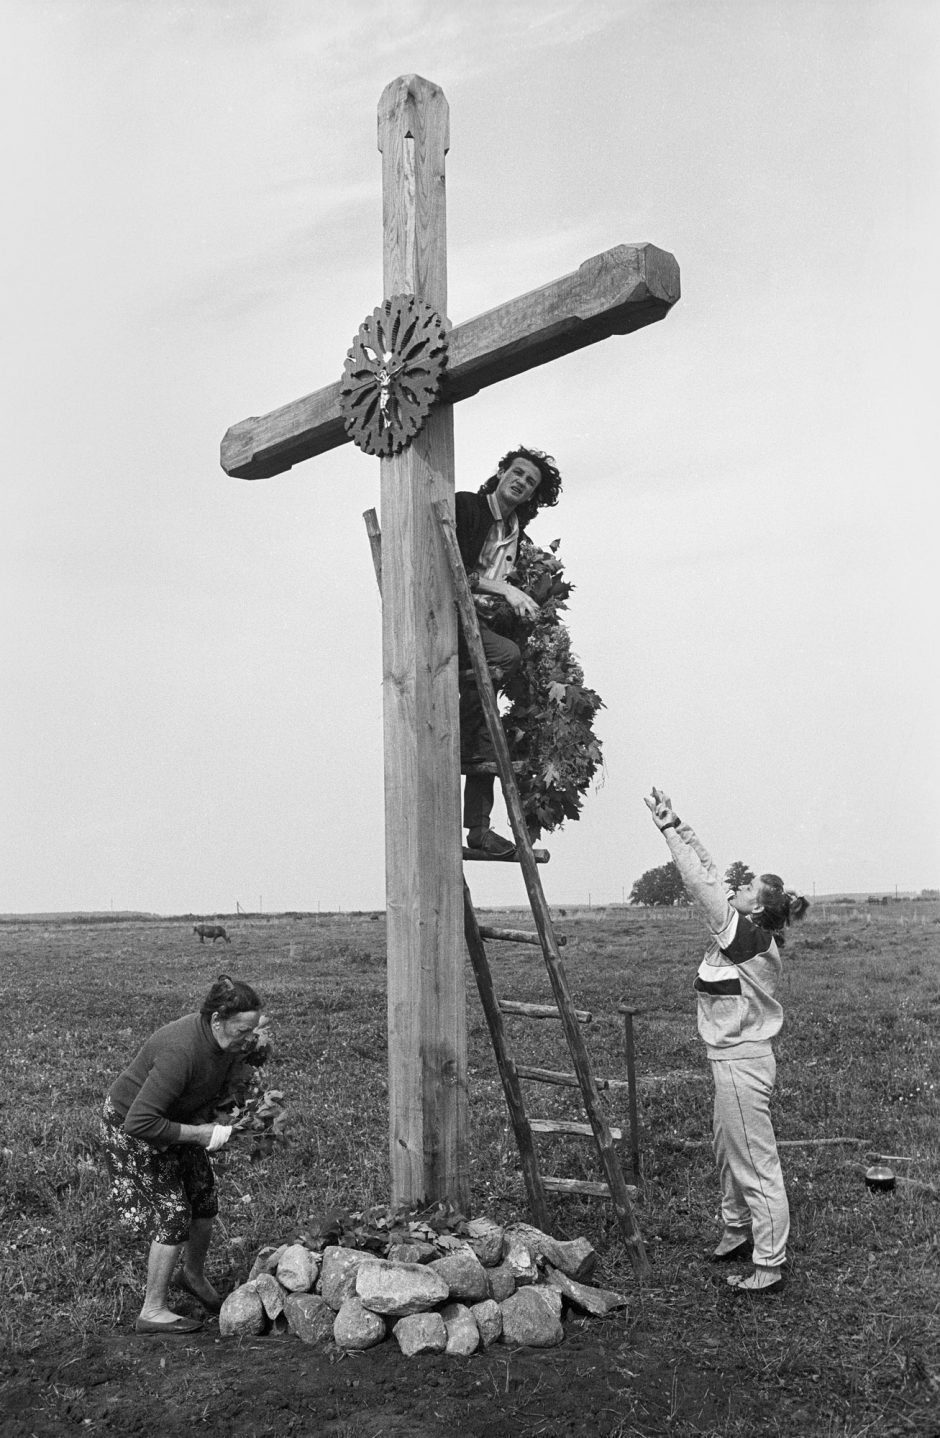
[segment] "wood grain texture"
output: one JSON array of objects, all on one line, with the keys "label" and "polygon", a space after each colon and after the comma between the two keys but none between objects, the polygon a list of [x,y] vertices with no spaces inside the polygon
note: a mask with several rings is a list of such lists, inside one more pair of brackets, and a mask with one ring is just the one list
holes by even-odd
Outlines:
[{"label": "wood grain texture", "polygon": [[[453,415],[449,405],[440,405],[406,450],[381,462],[385,802],[391,1198],[394,1204],[450,1199],[465,1211],[469,1203],[469,1176],[463,928],[461,888],[456,624],[446,566],[431,504],[435,500],[454,513]],[[443,173],[447,139],[447,104],[439,88],[411,75],[389,85],[379,103],[379,140],[383,172],[385,294],[413,293],[443,313],[446,307],[446,248]]]},{"label": "wood grain texture", "polygon": [[[484,940],[504,941],[514,943],[541,947],[541,941],[536,933],[525,930],[499,928],[487,926],[480,926],[480,934]],[[567,937],[555,935],[560,948],[567,944]]]},{"label": "wood grain texture", "polygon": [[[560,1016],[558,1009],[555,1005],[548,1005],[512,1000],[500,1000],[500,1006],[502,1012],[523,1017],[542,1019],[548,1018],[557,1020]],[[573,1013],[578,1022],[586,1024],[593,1022],[593,1011],[573,1009]]]},{"label": "wood grain texture", "polygon": [[[624,334],[663,319],[680,296],[679,268],[673,256],[652,245],[619,245],[584,262],[576,271],[451,329],[448,344],[448,363],[441,394],[441,403],[453,403],[514,374],[518,374],[615,334]],[[231,428],[222,440],[221,465],[228,474],[248,479],[267,477],[348,441],[339,407],[340,381],[261,417],[243,420]],[[404,153],[399,158],[402,176],[409,174]],[[406,230],[402,240],[414,246]],[[443,185],[437,198],[443,204]]]},{"label": "wood grain texture", "polygon": [[[546,1191],[570,1196],[578,1194],[598,1198],[611,1198],[610,1188],[608,1184],[600,1182],[544,1176],[543,1183]],[[624,1185],[624,1192],[630,1198],[636,1198],[637,1188],[632,1185]]]},{"label": "wood grain texture", "polygon": [[[593,1137],[593,1131],[589,1123],[570,1120],[558,1120],[539,1118],[534,1118],[529,1121],[533,1133],[585,1137]],[[611,1136],[616,1142],[623,1139],[623,1130],[615,1126],[611,1126],[610,1130]]]}]

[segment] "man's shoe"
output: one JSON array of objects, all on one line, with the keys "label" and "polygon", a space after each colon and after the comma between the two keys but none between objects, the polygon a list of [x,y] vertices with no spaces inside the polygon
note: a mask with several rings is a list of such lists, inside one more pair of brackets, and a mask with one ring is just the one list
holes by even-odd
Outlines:
[{"label": "man's shoe", "polygon": [[486,829],[482,834],[479,840],[474,843],[468,835],[467,847],[475,850],[484,852],[494,857],[507,859],[514,856],[516,852],[516,844],[490,829]]}]

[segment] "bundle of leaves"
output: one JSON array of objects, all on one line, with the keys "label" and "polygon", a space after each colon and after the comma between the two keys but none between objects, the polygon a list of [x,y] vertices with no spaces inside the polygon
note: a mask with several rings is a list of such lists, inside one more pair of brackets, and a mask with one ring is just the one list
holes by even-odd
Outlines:
[{"label": "bundle of leaves", "polygon": [[585,682],[582,667],[571,649],[570,635],[561,616],[574,586],[564,578],[564,566],[558,555],[559,539],[544,551],[523,535],[510,581],[540,605],[533,620],[517,616],[504,601],[498,601],[486,618],[487,626],[515,641],[523,652],[520,670],[506,690],[511,705],[503,720],[512,759],[525,765],[516,777],[524,814],[532,838],[579,818],[583,796],[602,763],[602,745],[593,728],[594,717],[604,702]]},{"label": "bundle of leaves", "polygon": [[266,1087],[261,1069],[271,1054],[272,1042],[270,1029],[263,1024],[252,1035],[249,1047],[244,1051],[225,1091],[216,1106],[214,1121],[232,1127],[234,1137],[248,1138],[251,1142],[250,1156],[253,1161],[268,1155],[276,1142],[285,1139],[289,1113],[283,1102],[284,1094],[280,1089]]},{"label": "bundle of leaves", "polygon": [[393,1244],[421,1241],[432,1244],[443,1253],[460,1246],[468,1232],[467,1217],[448,1202],[439,1202],[428,1206],[416,1205],[391,1208],[378,1205],[362,1210],[352,1211],[336,1208],[311,1218],[307,1231],[300,1236],[300,1240],[317,1249],[331,1244],[371,1251],[385,1256]]}]

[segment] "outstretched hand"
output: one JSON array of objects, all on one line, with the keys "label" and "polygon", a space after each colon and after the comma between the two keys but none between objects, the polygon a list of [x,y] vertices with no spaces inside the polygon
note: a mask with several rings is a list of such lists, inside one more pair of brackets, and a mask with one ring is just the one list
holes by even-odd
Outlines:
[{"label": "outstretched hand", "polygon": [[661,790],[653,786],[650,797],[644,797],[644,802],[650,811],[657,826],[661,830],[667,827],[674,827],[680,822],[672,807],[671,799]]}]

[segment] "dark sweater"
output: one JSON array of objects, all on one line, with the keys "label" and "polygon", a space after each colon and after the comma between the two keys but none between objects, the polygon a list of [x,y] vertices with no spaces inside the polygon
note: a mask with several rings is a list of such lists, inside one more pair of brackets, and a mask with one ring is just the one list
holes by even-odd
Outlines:
[{"label": "dark sweater", "polygon": [[207,1021],[197,1012],[164,1025],[148,1038],[132,1061],[112,1085],[110,1097],[128,1135],[162,1149],[179,1141],[181,1124],[208,1123],[215,1102],[222,1092],[231,1071],[241,1057],[219,1047]]}]

